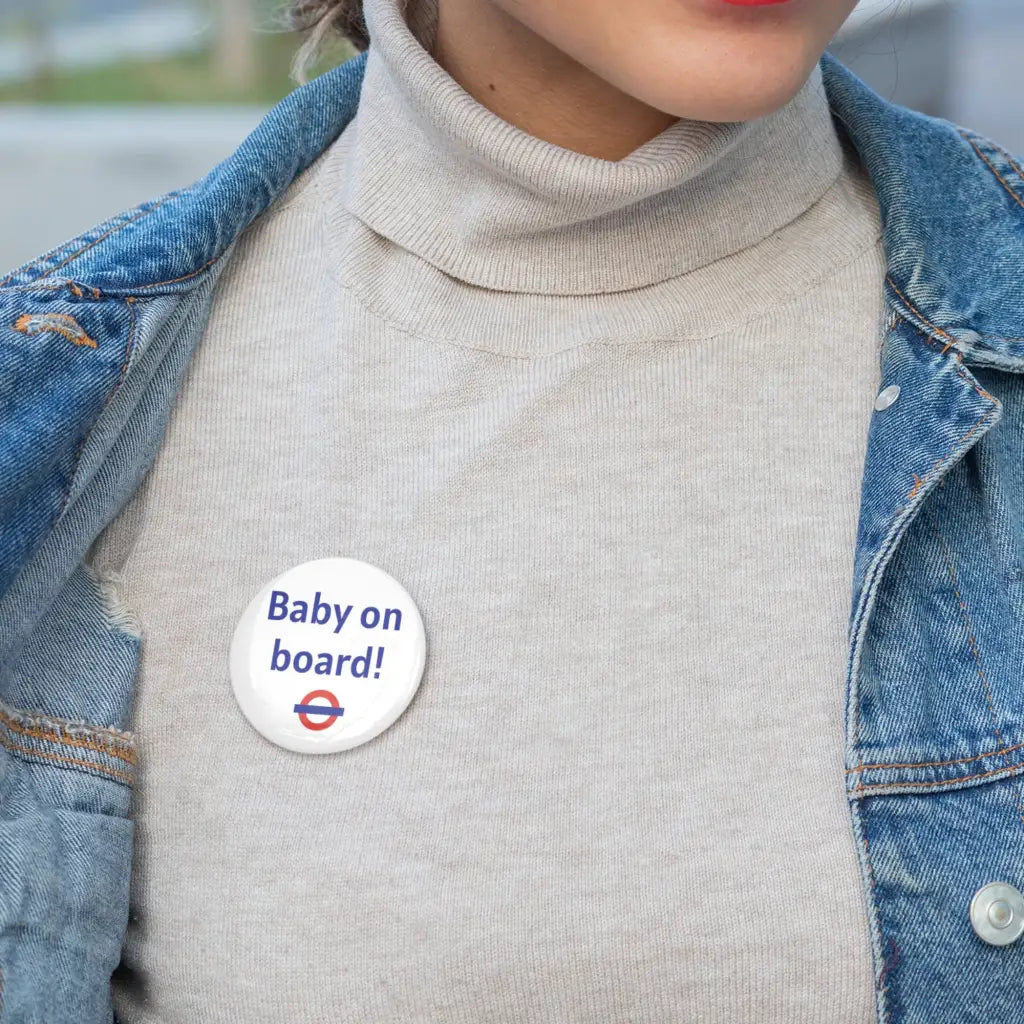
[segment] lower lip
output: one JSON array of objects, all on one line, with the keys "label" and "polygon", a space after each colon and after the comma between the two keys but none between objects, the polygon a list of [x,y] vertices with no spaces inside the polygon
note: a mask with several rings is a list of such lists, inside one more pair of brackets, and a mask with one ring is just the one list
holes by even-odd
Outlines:
[{"label": "lower lip", "polygon": [[788,0],[723,0],[723,2],[736,6],[762,6],[772,4],[776,4],[788,2]]}]

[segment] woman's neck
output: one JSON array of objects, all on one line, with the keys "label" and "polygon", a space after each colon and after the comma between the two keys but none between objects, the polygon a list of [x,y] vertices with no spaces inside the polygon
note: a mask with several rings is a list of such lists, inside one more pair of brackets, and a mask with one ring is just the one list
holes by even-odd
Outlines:
[{"label": "woman's neck", "polygon": [[524,132],[569,150],[611,161],[618,161],[677,121],[677,117],[648,105],[609,83],[493,4],[474,0],[438,0],[437,23],[432,56],[475,100]]},{"label": "woman's neck", "polygon": [[841,146],[817,69],[793,101],[763,118],[742,122],[705,122],[679,118],[635,147],[621,132],[616,139],[620,159],[610,160],[540,137],[538,126],[516,116],[519,109],[574,134],[576,143],[597,137],[599,121],[582,119],[591,104],[567,101],[564,93],[549,89],[540,115],[528,91],[544,92],[544,77],[533,71],[515,86],[518,69],[481,49],[473,79],[490,105],[481,102],[435,59],[438,0],[364,0],[370,43],[357,113],[330,163],[339,232],[349,216],[450,275],[485,288],[553,295],[592,294],[642,287],[685,274],[760,241],[801,215],[833,185],[843,167]]}]

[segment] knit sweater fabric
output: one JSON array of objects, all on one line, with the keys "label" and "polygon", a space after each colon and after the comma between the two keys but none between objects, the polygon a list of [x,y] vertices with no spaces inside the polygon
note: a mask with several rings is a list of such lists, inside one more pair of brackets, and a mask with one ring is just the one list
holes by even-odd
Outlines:
[{"label": "knit sweater fabric", "polygon": [[[790,103],[758,120],[721,124],[681,119],[618,162],[576,153],[522,132],[473,99],[431,56],[437,15],[431,1],[366,0],[370,47],[357,114],[343,132],[242,235],[216,287],[209,318],[152,472],[91,553],[98,567],[117,570],[145,637],[132,723],[140,744],[130,922],[112,993],[122,1024],[502,1022],[869,1024],[875,1015],[867,911],[844,789],[843,730],[850,587],[867,429],[879,383],[885,265],[878,204],[869,178],[829,111],[818,67]],[[365,560],[397,578],[424,618],[429,657],[412,704],[375,739],[339,753],[312,757],[273,745],[250,725],[233,699],[227,654],[238,618],[259,588],[293,565],[331,555]]]}]

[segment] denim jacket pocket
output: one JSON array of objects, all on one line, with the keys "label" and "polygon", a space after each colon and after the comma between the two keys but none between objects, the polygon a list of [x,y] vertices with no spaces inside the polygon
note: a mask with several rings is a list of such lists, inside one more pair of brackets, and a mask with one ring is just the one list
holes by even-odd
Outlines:
[{"label": "denim jacket pocket", "polygon": [[18,651],[7,651],[0,704],[0,1021],[45,1021],[49,1024],[109,1024],[111,1017],[110,978],[120,959],[128,916],[133,830],[130,813],[137,755],[135,737],[125,728],[140,640],[130,616],[119,602],[114,580],[80,564]]},{"label": "denim jacket pocket", "polygon": [[866,886],[876,962],[876,983],[880,1024],[1024,1024],[1024,933],[1001,945],[972,916],[972,899],[988,883],[1005,883],[1024,895],[1024,613],[1014,572],[1024,516],[1010,508],[1019,483],[1024,511],[1024,474],[1012,472],[1009,463],[1024,446],[1013,434],[1016,405],[1008,400],[1003,423],[966,454],[926,498],[888,564],[865,636],[849,723],[847,787]]}]

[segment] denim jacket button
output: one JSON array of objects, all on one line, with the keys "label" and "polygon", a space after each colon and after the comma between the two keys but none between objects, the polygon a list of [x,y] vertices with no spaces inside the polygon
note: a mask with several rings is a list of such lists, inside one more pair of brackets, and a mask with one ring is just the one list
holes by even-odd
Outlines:
[{"label": "denim jacket button", "polygon": [[994,882],[982,887],[975,893],[970,905],[970,917],[972,926],[978,937],[988,944],[1000,946],[1013,943],[1024,934],[1024,897],[1018,889],[1008,883]]},{"label": "denim jacket button", "polygon": [[894,384],[886,387],[877,395],[874,405],[874,409],[880,411],[886,409],[895,402],[900,393],[900,386]]}]

